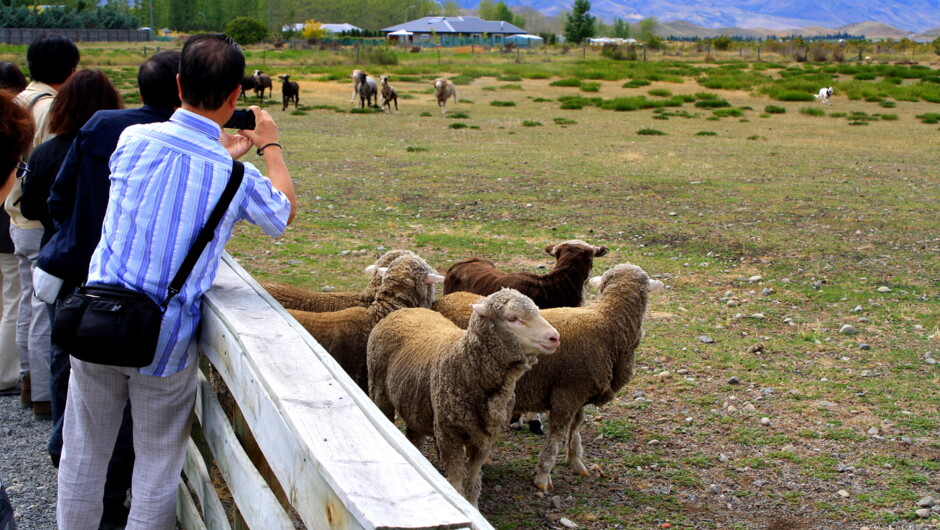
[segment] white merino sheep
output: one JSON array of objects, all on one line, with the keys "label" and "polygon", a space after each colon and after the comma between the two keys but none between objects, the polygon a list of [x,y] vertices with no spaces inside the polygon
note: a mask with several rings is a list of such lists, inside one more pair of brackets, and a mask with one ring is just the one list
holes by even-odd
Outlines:
[{"label": "white merino sheep", "polygon": [[362,69],[354,69],[351,75],[354,84],[353,88],[353,92],[351,96],[350,103],[354,103],[355,97],[359,94],[359,89],[360,79],[365,77],[365,73]]},{"label": "white merino sheep", "polygon": [[[372,278],[368,286],[361,291],[355,292],[326,292],[314,291],[278,282],[261,282],[261,286],[278,302],[286,309],[291,309],[317,313],[338,311],[352,307],[368,307],[374,302],[377,290],[381,286],[383,277],[375,272],[380,268],[387,267],[397,258],[406,255],[418,258],[417,254],[405,249],[393,249],[380,256],[374,263],[366,268],[366,274],[370,274]],[[430,300],[434,298],[435,287],[432,283],[427,287]],[[428,265],[429,270],[434,270]]]},{"label": "white merino sheep", "polygon": [[833,87],[824,87],[819,90],[818,94],[813,95],[815,98],[820,100],[823,103],[827,105],[831,105],[830,100],[833,94]]},{"label": "white merino sheep", "polygon": [[378,105],[378,87],[375,80],[362,70],[355,70],[353,74],[354,78],[354,89],[358,95],[360,100],[360,108],[370,107],[374,104]]},{"label": "white merino sheep", "polygon": [[391,314],[374,328],[367,347],[370,398],[391,421],[397,412],[406,424],[406,437],[419,448],[426,435],[434,435],[443,472],[452,485],[473,505],[477,505],[481,487],[480,471],[493,443],[506,424],[514,401],[514,388],[518,379],[540,359],[555,351],[560,344],[559,333],[542,318],[536,305],[527,297],[512,289],[503,289],[472,306],[473,315],[465,332],[436,312],[423,309],[402,309]]},{"label": "white merino sheep", "polygon": [[[648,293],[663,288],[662,282],[650,279],[642,269],[632,264],[621,264],[606,272],[603,276],[590,278],[589,282],[600,290],[600,296],[588,306],[543,309],[541,313],[549,323],[559,331],[564,341],[556,353],[543,359],[520,379],[516,386],[515,413],[549,411],[550,436],[538,459],[534,483],[542,491],[552,487],[551,475],[562,439],[567,439],[567,463],[574,473],[587,475],[588,471],[581,461],[582,449],[579,429],[583,419],[583,407],[588,404],[599,405],[607,403],[633,376],[635,350],[642,336],[641,326],[648,300]],[[465,322],[467,310],[460,306],[472,296],[468,293],[453,293],[441,298],[454,298],[444,303],[440,298],[436,303],[443,316],[454,322]]]},{"label": "white merino sheep", "polygon": [[433,83],[435,90],[435,96],[437,103],[444,114],[447,101],[452,96],[456,105],[457,99],[457,92],[456,87],[452,81],[444,78],[437,78]]},{"label": "white merino sheep", "polygon": [[433,285],[443,281],[443,277],[435,272],[421,259],[415,256],[404,255],[394,260],[387,268],[380,268],[378,273],[382,275],[382,282],[375,295],[375,300],[368,308],[354,307],[334,312],[316,313],[294,310],[287,310],[330,354],[364,391],[368,390],[366,347],[370,333],[376,324],[391,313],[402,308],[430,308],[433,298]]}]

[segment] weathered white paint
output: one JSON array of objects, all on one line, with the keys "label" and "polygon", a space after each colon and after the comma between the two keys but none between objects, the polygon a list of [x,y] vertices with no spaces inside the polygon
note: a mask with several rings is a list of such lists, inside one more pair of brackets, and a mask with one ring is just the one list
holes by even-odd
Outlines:
[{"label": "weathered white paint", "polygon": [[189,530],[207,530],[207,529],[183,480],[180,477],[177,494],[177,517],[183,527]]},{"label": "weathered white paint", "polygon": [[186,458],[184,462],[183,472],[199,500],[202,511],[202,519],[205,523],[208,530],[231,530],[224,508],[213,485],[205,462],[195,443],[190,439],[188,443]]},{"label": "weathered white paint", "polygon": [[[226,254],[213,287],[205,297],[201,348],[225,380],[267,460],[295,510],[308,528],[353,529],[492,528],[477,510],[467,503],[385,417],[314,339],[242,269]],[[212,438],[217,438],[219,428],[209,411],[208,385],[201,383],[198,409],[205,428],[214,424]],[[217,460],[221,460],[218,453],[227,442],[210,442]],[[243,503],[235,499],[241,512]]]}]

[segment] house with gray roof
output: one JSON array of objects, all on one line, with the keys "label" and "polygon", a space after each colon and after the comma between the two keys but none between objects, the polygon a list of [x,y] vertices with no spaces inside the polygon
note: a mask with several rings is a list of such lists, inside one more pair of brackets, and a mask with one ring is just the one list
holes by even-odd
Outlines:
[{"label": "house with gray roof", "polygon": [[527,33],[523,29],[504,21],[487,21],[478,17],[468,16],[449,17],[437,16],[430,16],[382,29],[387,38],[405,37],[397,40],[408,41],[417,44],[432,44],[436,38],[443,46],[463,45],[475,43],[501,44],[506,36]]}]

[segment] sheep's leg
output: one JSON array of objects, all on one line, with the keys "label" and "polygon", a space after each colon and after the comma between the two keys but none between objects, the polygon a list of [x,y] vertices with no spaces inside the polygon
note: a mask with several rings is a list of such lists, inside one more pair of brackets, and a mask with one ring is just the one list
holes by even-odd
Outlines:
[{"label": "sheep's leg", "polygon": [[472,445],[467,448],[467,474],[464,480],[464,496],[474,507],[478,507],[478,501],[481,491],[481,470],[488,453],[488,448]]},{"label": "sheep's leg", "polygon": [[581,458],[583,453],[582,442],[580,432],[580,427],[583,422],[583,407],[576,413],[568,427],[566,451],[566,459],[568,465],[575,474],[582,475],[588,475],[590,474],[584,465]]},{"label": "sheep's leg", "polygon": [[551,473],[557,459],[559,451],[559,444],[563,441],[565,426],[570,422],[558,420],[560,415],[553,410],[550,415],[550,427],[549,438],[538,456],[538,462],[536,468],[534,484],[541,490],[546,491],[553,487]]},{"label": "sheep's leg", "polygon": [[465,496],[464,486],[467,473],[465,450],[463,443],[458,437],[451,433],[435,429],[435,437],[442,469],[444,475],[451,484],[460,494]]}]

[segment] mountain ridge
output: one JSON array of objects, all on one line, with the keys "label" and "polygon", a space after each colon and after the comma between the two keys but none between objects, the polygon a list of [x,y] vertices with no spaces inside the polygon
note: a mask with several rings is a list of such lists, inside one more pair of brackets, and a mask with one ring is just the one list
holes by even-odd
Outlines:
[{"label": "mountain ridge", "polygon": [[[610,23],[616,18],[634,22],[643,18],[654,17],[663,24],[674,22],[686,22],[709,29],[736,28],[775,32],[780,35],[795,29],[817,26],[825,28],[838,28],[871,22],[877,22],[898,29],[901,33],[914,34],[936,30],[940,25],[940,0],[828,0],[824,2],[804,0],[661,0],[654,2],[635,0],[592,0],[590,14]],[[547,17],[556,17],[570,11],[574,0],[503,0],[508,7],[529,7]],[[462,8],[475,8],[480,0],[458,0]]]}]

